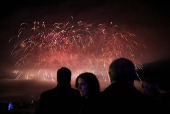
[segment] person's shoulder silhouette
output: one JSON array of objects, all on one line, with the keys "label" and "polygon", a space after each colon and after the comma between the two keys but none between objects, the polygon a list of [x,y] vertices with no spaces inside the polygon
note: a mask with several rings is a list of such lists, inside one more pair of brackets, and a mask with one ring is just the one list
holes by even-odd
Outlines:
[{"label": "person's shoulder silhouette", "polygon": [[71,83],[70,85],[71,79],[71,71],[67,68],[65,67],[61,67],[57,72],[57,86],[54,88],[41,93],[40,99],[35,111],[36,114],[48,113],[53,114],[51,113],[56,113],[61,114],[66,113],[73,114],[75,110],[74,111],[75,104],[76,106],[75,102],[77,98],[78,92],[76,89],[71,88]]}]

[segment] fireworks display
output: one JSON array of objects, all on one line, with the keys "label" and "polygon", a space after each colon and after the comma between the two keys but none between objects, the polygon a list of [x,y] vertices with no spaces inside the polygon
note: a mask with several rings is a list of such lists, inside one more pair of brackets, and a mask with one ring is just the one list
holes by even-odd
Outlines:
[{"label": "fireworks display", "polygon": [[135,41],[135,35],[125,30],[122,30],[119,26],[115,25],[111,22],[102,24],[88,24],[81,21],[77,22],[57,23],[52,24],[54,25],[47,24],[44,22],[40,22],[36,21],[32,23],[22,23],[20,26],[20,30],[18,31],[18,35],[10,39],[9,42],[13,42],[16,41],[14,48],[11,53],[11,55],[19,58],[15,65],[17,69],[13,72],[16,74],[16,79],[19,79],[21,77],[25,77],[26,79],[37,78],[47,79],[52,80],[56,80],[56,70],[63,66],[67,67],[72,70],[74,80],[80,73],[88,71],[93,73],[98,76],[102,76],[102,79],[107,80],[109,79],[108,74],[108,68],[110,64],[113,60],[117,58],[122,57],[128,58],[134,62],[135,62],[136,68],[142,68],[142,64],[135,61],[135,56],[138,54],[142,55],[139,50],[140,47],[145,48],[145,46]]}]

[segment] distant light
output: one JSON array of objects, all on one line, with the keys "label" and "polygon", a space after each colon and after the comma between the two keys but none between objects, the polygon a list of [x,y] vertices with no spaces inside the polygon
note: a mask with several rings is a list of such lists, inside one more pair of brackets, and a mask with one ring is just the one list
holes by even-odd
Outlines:
[{"label": "distant light", "polygon": [[11,101],[8,106],[8,110],[12,110],[13,109],[13,105]]}]

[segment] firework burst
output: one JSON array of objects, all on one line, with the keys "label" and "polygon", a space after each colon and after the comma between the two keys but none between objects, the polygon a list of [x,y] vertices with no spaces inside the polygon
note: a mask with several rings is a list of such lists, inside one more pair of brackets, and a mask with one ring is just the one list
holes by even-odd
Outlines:
[{"label": "firework burst", "polygon": [[[126,31],[121,31],[117,25],[113,25],[111,21],[109,24],[90,24],[84,23],[80,21],[76,23],[69,23],[71,22],[63,23],[55,23],[52,25],[47,25],[43,22],[41,23],[35,21],[33,24],[23,23],[19,26],[22,28],[18,31],[18,36],[14,37],[9,40],[11,42],[16,38],[17,42],[14,46],[14,48],[11,53],[12,56],[21,57],[16,63],[16,68],[15,73],[17,76],[17,80],[23,74],[27,79],[35,77],[43,77],[43,80],[47,78],[53,80],[56,74],[56,70],[61,67],[65,66],[69,68],[73,71],[76,76],[80,73],[87,71],[95,73],[97,75],[101,75],[106,81],[108,78],[108,67],[111,62],[115,59],[121,57],[129,58],[130,60],[134,61],[135,55],[138,54],[142,55],[138,49],[143,44],[139,44],[134,40],[135,36],[134,34]],[[142,68],[142,64],[135,62],[136,68]]]}]

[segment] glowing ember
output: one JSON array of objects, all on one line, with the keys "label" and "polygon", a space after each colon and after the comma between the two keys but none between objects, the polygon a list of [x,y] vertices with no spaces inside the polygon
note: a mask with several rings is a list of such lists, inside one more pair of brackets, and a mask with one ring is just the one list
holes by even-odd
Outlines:
[{"label": "glowing ember", "polygon": [[25,42],[23,42],[20,44],[21,48],[25,48],[26,46]]}]

